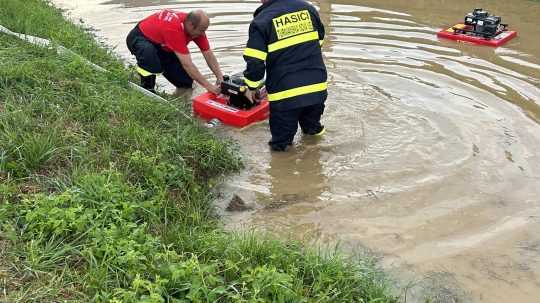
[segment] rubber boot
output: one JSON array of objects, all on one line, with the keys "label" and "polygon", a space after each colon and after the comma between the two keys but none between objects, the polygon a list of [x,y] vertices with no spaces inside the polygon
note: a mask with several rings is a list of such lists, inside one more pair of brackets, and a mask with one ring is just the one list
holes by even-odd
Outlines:
[{"label": "rubber boot", "polygon": [[144,76],[143,76],[139,74],[141,82],[141,87],[153,93],[156,93],[155,89],[156,79],[156,75]]},{"label": "rubber boot", "polygon": [[326,130],[324,126],[322,124],[317,130],[303,131],[304,134],[314,136],[319,136],[317,137],[323,136]]}]

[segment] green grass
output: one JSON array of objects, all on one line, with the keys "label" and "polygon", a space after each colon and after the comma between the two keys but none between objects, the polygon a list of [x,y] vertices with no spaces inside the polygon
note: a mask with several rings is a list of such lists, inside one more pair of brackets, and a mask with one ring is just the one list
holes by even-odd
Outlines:
[{"label": "green grass", "polygon": [[123,66],[108,50],[97,44],[90,33],[64,20],[58,10],[39,0],[0,0],[0,23],[15,31],[44,37],[70,48],[112,72],[106,74],[95,71],[79,59],[60,56],[54,51],[36,47],[0,33],[0,302],[59,302],[63,301],[102,302],[397,302],[386,289],[384,279],[369,261],[347,260],[335,254],[313,251],[293,242],[282,242],[255,234],[231,234],[223,231],[213,211],[211,187],[225,174],[239,170],[242,166],[233,143],[216,138],[195,122],[184,117],[186,106],[176,103],[159,103],[129,89],[127,83],[128,73]]}]

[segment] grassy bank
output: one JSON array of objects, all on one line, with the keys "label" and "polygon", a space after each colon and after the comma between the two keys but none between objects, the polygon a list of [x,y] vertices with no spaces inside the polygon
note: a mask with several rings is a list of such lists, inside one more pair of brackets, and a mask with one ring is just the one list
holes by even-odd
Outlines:
[{"label": "grassy bank", "polygon": [[63,301],[132,302],[397,302],[387,292],[379,276],[370,265],[358,260],[348,260],[332,255],[323,256],[294,243],[284,243],[254,235],[235,235],[222,232],[211,205],[211,186],[220,176],[242,168],[232,143],[218,139],[180,113],[187,107],[174,102],[169,104],[159,103],[129,89],[127,83],[128,73],[111,53],[98,45],[88,32],[64,20],[58,10],[39,0],[0,0],[0,24],[13,30],[50,39],[69,48],[112,72],[106,74],[97,72],[79,59],[61,56],[54,51],[36,47],[0,33],[0,302],[59,302]]}]

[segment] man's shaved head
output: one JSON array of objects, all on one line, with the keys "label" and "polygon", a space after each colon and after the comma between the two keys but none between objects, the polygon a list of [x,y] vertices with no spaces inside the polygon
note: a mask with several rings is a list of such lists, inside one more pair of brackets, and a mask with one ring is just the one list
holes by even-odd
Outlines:
[{"label": "man's shaved head", "polygon": [[209,25],[209,18],[207,14],[202,10],[196,10],[189,12],[184,22],[184,25],[187,32],[191,37],[195,38],[199,36],[204,33],[207,29]]}]

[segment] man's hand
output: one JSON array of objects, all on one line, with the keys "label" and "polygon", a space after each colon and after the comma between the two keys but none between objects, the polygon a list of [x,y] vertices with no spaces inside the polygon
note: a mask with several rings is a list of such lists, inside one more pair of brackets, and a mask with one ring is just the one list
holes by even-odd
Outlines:
[{"label": "man's hand", "polygon": [[255,103],[255,91],[249,90],[251,89],[246,89],[244,93],[245,96],[252,104]]},{"label": "man's hand", "polygon": [[[180,61],[183,67],[190,77],[200,85],[205,88],[209,91],[217,95],[221,92],[219,85],[213,85],[207,81],[207,80],[200,72],[194,64],[189,54],[183,54],[176,52],[175,53]],[[221,75],[217,77],[218,80],[223,79]]]},{"label": "man's hand", "polygon": [[219,86],[220,86],[223,81],[224,81],[223,77],[219,78],[217,78],[216,81],[216,85]]},{"label": "man's hand", "polygon": [[208,91],[217,95],[219,95],[221,93],[221,89],[220,86],[216,85],[212,85],[210,84],[207,88]]},{"label": "man's hand", "polygon": [[221,93],[221,83],[223,82],[223,77],[221,80],[219,79],[216,80],[215,86],[217,86],[220,90],[220,92],[217,94]]}]

